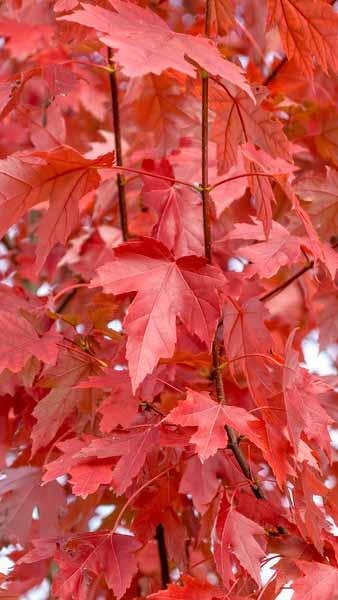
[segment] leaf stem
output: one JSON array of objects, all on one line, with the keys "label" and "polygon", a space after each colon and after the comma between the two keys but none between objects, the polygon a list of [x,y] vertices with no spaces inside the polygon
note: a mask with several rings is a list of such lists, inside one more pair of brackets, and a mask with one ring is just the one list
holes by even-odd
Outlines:
[{"label": "leaf stem", "polygon": [[132,173],[143,176],[148,176],[153,178],[162,180],[167,181],[173,184],[178,184],[186,186],[191,188],[197,191],[201,191],[200,186],[190,183],[186,181],[162,175],[157,174],[139,169],[132,168],[119,166],[112,166],[111,169],[123,172]]},{"label": "leaf stem", "polygon": [[210,192],[212,191],[219,186],[225,183],[227,183],[241,178],[248,177],[258,176],[263,177],[269,177],[274,179],[276,176],[282,174],[280,173],[275,174],[269,173],[271,174],[264,172],[252,172],[248,173],[245,173],[230,177],[220,181],[208,187]]},{"label": "leaf stem", "polygon": [[[121,138],[120,116],[118,93],[118,86],[115,65],[113,59],[112,49],[108,47],[108,61],[112,68],[109,73],[109,77],[111,96],[113,115],[116,161],[118,167],[123,165],[122,157]],[[119,205],[120,221],[123,239],[125,241],[129,239],[128,222],[126,203],[125,182],[124,176],[119,173],[118,172],[116,181],[117,182]]]}]

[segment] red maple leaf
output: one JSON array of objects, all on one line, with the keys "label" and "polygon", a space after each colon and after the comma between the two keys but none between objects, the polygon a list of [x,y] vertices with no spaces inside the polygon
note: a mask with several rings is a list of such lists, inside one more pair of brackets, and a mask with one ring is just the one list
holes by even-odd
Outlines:
[{"label": "red maple leaf", "polygon": [[94,160],[85,159],[74,149],[66,147],[60,147],[47,152],[35,152],[12,156],[0,162],[0,196],[2,216],[0,235],[4,235],[9,227],[15,223],[34,206],[44,201],[49,201],[49,209],[40,222],[38,231],[39,241],[37,251],[37,270],[41,268],[54,245],[59,242],[64,244],[77,224],[79,217],[79,202],[84,195],[98,186],[100,179],[96,168],[111,166],[113,155],[109,154]]},{"label": "red maple leaf", "polygon": [[293,596],[294,600],[312,600],[317,597],[318,592],[322,600],[335,600],[337,596],[338,574],[337,569],[329,565],[312,561],[311,563],[301,560],[296,561],[297,566],[303,574],[303,576],[296,580],[292,586],[295,592]]},{"label": "red maple leaf", "polygon": [[118,600],[122,597],[129,586],[132,578],[137,568],[135,556],[135,552],[140,548],[140,544],[134,537],[101,531],[97,533],[82,534],[67,540],[60,545],[55,557],[59,570],[58,574],[54,581],[53,590],[55,594],[67,600],[71,600],[75,597],[81,600],[87,599],[91,589],[92,579],[86,575],[89,573],[100,577],[103,573],[108,586],[114,593]]},{"label": "red maple leaf", "polygon": [[[60,18],[76,22],[89,27],[95,27],[97,31],[101,32],[100,39],[109,46],[117,50],[116,59],[128,76],[138,76],[153,73],[159,75],[166,69],[171,68],[194,77],[196,65],[216,76],[221,77],[245,90],[247,94],[252,95],[250,88],[243,76],[240,68],[229,61],[222,59],[215,45],[210,40],[172,31],[164,21],[152,11],[118,0],[111,0],[112,5],[116,12],[108,11],[101,7],[88,4],[82,4],[82,10]],[[162,52],[165,46],[166,52]]]},{"label": "red maple leaf", "polygon": [[295,60],[296,68],[306,72],[307,76],[311,78],[314,64],[313,56],[326,73],[330,69],[337,71],[338,63],[336,53],[338,18],[330,5],[319,0],[268,0],[268,26],[278,25],[283,45],[289,58]]},{"label": "red maple leaf", "polygon": [[256,523],[229,506],[225,498],[221,503],[216,523],[215,538],[215,549],[214,551],[217,570],[221,576],[225,585],[228,586],[233,579],[233,572],[231,559],[231,555],[235,556],[242,566],[259,585],[260,583],[260,561],[265,554],[264,549],[265,541],[263,536],[265,535],[264,529]]},{"label": "red maple leaf", "polygon": [[[138,292],[130,306],[124,324],[128,336],[127,347],[127,355],[134,393],[147,374],[152,372],[160,358],[170,358],[174,352],[176,340],[176,318],[179,317],[189,331],[196,335],[210,349],[220,311],[217,291],[224,286],[224,278],[219,270],[206,264],[204,259],[192,256],[181,258],[176,261],[164,245],[152,239],[145,239],[140,241],[131,241],[115,250],[115,260],[99,268],[97,277],[91,283],[92,287],[102,286],[105,292],[116,294]],[[166,315],[166,323],[162,318]]]}]

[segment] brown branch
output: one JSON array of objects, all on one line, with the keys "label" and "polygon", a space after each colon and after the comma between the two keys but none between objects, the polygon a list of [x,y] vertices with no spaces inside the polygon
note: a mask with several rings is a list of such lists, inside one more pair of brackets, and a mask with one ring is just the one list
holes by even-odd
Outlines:
[{"label": "brown branch", "polygon": [[[109,73],[109,79],[110,85],[112,106],[115,144],[116,162],[117,166],[123,166],[122,156],[121,139],[120,117],[118,93],[118,86],[115,67],[113,59],[112,49],[108,47],[108,59],[112,70]],[[126,204],[125,181],[124,176],[119,173],[116,178],[118,190],[120,221],[123,239],[124,241],[128,240],[129,236]]]},{"label": "brown branch", "polygon": [[[204,245],[205,249],[205,255],[208,261],[211,262],[212,251],[211,250],[211,236],[210,213],[210,197],[208,177],[208,98],[209,82],[207,73],[203,71],[202,78],[202,187],[201,192],[203,212]],[[209,4],[207,0],[207,6]]]},{"label": "brown branch", "polygon": [[264,79],[263,84],[263,85],[268,86],[271,81],[276,77],[287,62],[287,59],[285,55],[284,58],[277,64],[269,75]]},{"label": "brown branch", "polygon": [[[309,259],[305,251],[302,249],[304,254],[307,259],[307,264],[284,282],[275,288],[271,290],[259,298],[263,302],[268,300],[279,293],[285,289],[305,273],[310,270],[314,267],[315,261]],[[338,242],[336,242],[331,244],[331,248],[334,249],[338,247]]]},{"label": "brown branch", "polygon": [[232,181],[246,177],[248,177],[247,178],[256,176],[257,177],[265,177],[269,178],[276,179],[277,175],[280,175],[280,173],[272,174],[274,173],[268,173],[255,171],[253,172],[247,173],[243,173],[235,176],[229,177],[214,184],[210,186],[209,187],[209,192],[213,191],[215,189],[221,185],[225,183],[228,183]]},{"label": "brown branch", "polygon": [[56,310],[57,313],[61,313],[66,307],[70,301],[74,298],[77,292],[78,288],[74,288],[68,295],[64,297],[64,298],[60,303]]},{"label": "brown branch", "polygon": [[[225,427],[228,438],[228,448],[232,451],[243,474],[250,483],[251,490],[257,499],[264,499],[264,495],[258,483],[256,483],[253,479],[250,467],[245,457],[240,448],[238,441],[238,436],[232,427],[226,425]],[[222,365],[220,364],[219,345],[215,339],[213,346],[213,363],[214,377],[216,385],[217,397],[220,404],[225,404],[225,396],[222,375]]]},{"label": "brown branch", "polygon": [[[211,262],[212,253],[211,248],[211,236],[210,213],[210,197],[208,175],[208,153],[209,131],[209,122],[208,124],[209,110],[208,102],[209,96],[209,77],[207,72],[203,71],[202,74],[202,133],[201,137],[202,149],[202,187],[201,192],[203,212],[204,245],[205,249],[205,255],[208,261]],[[205,36],[210,37],[211,17],[211,4],[210,0],[206,0],[205,19]]]},{"label": "brown branch", "polygon": [[[110,65],[109,77],[112,107],[115,145],[116,165],[119,167],[123,168],[121,141],[121,131],[117,80],[115,66],[113,59],[112,49],[108,47],[108,61]],[[123,174],[118,173],[116,177],[118,191],[119,207],[120,221],[123,240],[125,241],[129,239],[128,222],[126,205],[125,182],[125,178]],[[72,299],[74,298],[78,289],[74,289],[63,299],[57,308],[57,312],[61,313]]]},{"label": "brown branch", "polygon": [[312,260],[305,266],[284,282],[272,290],[268,292],[264,295],[260,297],[260,301],[262,302],[266,301],[270,299],[282,291],[290,285],[300,277],[306,272],[312,269],[314,265],[314,261]]},{"label": "brown branch", "polygon": [[157,542],[160,562],[162,587],[165,589],[170,582],[170,578],[168,558],[167,550],[165,541],[164,532],[164,526],[160,523],[156,528],[155,538]]},{"label": "brown branch", "polygon": [[[115,144],[116,160],[117,166],[123,166],[121,142],[121,132],[118,93],[118,89],[115,66],[113,61],[111,48],[108,48],[108,52],[109,62],[112,68],[109,75],[112,101]],[[163,524],[159,524],[156,528],[156,533],[155,538],[157,542],[161,569],[162,588],[166,588],[170,581],[168,557],[165,541]],[[124,176],[119,173],[117,176],[117,182],[119,202],[120,222],[124,241],[128,240],[129,236],[126,204],[125,181]]]},{"label": "brown branch", "polygon": [[[203,208],[203,218],[204,236],[205,256],[209,264],[212,262],[211,235],[210,204],[208,176],[208,146],[209,140],[208,117],[208,91],[209,77],[207,73],[203,72],[202,75],[202,150],[201,154],[202,166],[202,185],[200,190]],[[228,445],[245,477],[249,481],[251,489],[256,497],[260,499],[265,498],[258,484],[253,481],[250,467],[239,445],[238,437],[234,429],[230,426],[226,426],[226,430],[228,438]],[[216,332],[212,350],[213,377],[215,382],[217,398],[219,404],[225,404],[225,397],[222,373],[220,367],[220,362],[219,349]],[[211,10],[211,4],[210,0],[206,0],[205,25],[205,34],[208,38],[210,34]]]}]

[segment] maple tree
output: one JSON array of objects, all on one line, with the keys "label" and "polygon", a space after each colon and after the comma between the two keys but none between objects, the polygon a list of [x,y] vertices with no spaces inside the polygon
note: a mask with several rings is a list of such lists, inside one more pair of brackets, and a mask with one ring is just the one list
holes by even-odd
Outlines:
[{"label": "maple tree", "polygon": [[[281,600],[285,589],[292,590],[293,600],[338,600],[338,546],[335,532],[338,510],[336,367],[332,350],[330,376],[306,369],[304,344],[315,329],[321,352],[337,345],[338,145],[338,14],[331,0],[94,0],[6,0],[0,7],[0,278],[0,352],[1,436],[0,523],[1,547],[13,566],[0,577],[0,598],[18,598],[45,581],[48,597],[64,600],[124,599],[177,600]],[[274,561],[268,577],[263,569]]]}]

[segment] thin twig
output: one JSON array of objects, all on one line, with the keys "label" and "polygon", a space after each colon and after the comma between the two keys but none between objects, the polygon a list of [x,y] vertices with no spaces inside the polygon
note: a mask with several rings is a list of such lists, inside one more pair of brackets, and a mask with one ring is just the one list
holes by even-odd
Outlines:
[{"label": "thin twig", "polygon": [[263,85],[268,86],[271,82],[276,77],[287,62],[287,59],[285,55],[284,58],[277,64],[269,75],[264,79],[263,84]]},{"label": "thin twig", "polygon": [[78,288],[73,288],[71,292],[66,296],[64,298],[56,309],[57,314],[58,313],[61,313],[66,307],[70,301],[74,298],[77,292]]},{"label": "thin twig", "polygon": [[[122,156],[121,139],[120,117],[118,93],[118,86],[115,65],[113,59],[112,49],[108,47],[108,58],[111,69],[109,73],[109,80],[110,84],[113,118],[115,144],[116,162],[117,166],[123,166]],[[120,221],[123,239],[125,241],[129,239],[128,223],[126,203],[125,182],[124,176],[118,173],[116,178],[118,190]]]},{"label": "thin twig", "polygon": [[282,173],[275,173],[277,174],[272,173],[260,172],[256,171],[258,172],[243,173],[235,176],[229,177],[214,184],[210,186],[209,187],[209,192],[213,191],[216,188],[223,184],[228,183],[232,181],[246,177],[248,177],[247,178],[256,176],[261,177],[266,177],[275,179],[277,176],[281,174]]},{"label": "thin twig", "polygon": [[145,176],[160,180],[167,181],[172,184],[178,184],[189,187],[196,191],[201,191],[201,189],[198,185],[182,180],[158,174],[159,173],[150,172],[140,169],[125,167],[112,166],[111,168],[117,171],[136,174],[136,175]]},{"label": "thin twig", "polygon": [[314,265],[314,261],[312,260],[305,266],[284,282],[272,290],[260,297],[260,301],[263,302],[268,300],[285,289],[306,272],[312,269]]}]

